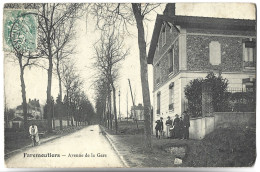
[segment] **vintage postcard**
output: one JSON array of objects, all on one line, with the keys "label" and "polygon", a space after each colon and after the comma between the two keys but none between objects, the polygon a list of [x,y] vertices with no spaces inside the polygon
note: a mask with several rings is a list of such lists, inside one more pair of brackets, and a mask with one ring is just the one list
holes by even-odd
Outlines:
[{"label": "vintage postcard", "polygon": [[6,168],[146,168],[158,167],[162,168],[185,167],[253,167],[256,159],[256,37],[256,5],[252,3],[132,3],[5,3],[2,8],[3,17],[2,24],[2,51],[4,66],[4,159]]}]

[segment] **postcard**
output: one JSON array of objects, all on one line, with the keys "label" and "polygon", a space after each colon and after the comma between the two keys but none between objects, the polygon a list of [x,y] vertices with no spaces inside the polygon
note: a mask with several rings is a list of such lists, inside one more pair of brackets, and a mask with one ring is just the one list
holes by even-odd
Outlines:
[{"label": "postcard", "polygon": [[256,159],[256,27],[256,5],[252,3],[105,3],[37,3],[5,3],[3,7],[2,35],[4,64],[4,159],[6,168],[139,168],[210,167],[253,167]]}]

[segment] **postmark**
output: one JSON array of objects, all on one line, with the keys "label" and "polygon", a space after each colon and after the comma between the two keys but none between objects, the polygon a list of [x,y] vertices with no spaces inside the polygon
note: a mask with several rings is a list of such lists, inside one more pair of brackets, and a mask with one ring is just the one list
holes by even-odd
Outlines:
[{"label": "postmark", "polygon": [[4,44],[3,48],[5,52],[18,52],[23,53],[32,52],[36,50],[37,44],[37,17],[35,11],[30,10],[14,9],[10,10],[4,10],[4,26],[3,24],[4,30],[3,36],[4,40]]}]

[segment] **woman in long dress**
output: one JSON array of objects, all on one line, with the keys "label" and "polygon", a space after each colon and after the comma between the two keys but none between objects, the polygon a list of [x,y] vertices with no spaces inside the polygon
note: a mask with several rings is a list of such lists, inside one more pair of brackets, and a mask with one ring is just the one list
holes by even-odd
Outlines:
[{"label": "woman in long dress", "polygon": [[172,119],[171,121],[170,116],[168,116],[166,122],[166,137],[168,138],[172,137],[171,136],[170,128],[172,127]]}]

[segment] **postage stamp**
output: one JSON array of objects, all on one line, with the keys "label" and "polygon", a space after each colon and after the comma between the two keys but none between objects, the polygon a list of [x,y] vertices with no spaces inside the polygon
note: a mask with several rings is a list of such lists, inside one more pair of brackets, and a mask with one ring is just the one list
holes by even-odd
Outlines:
[{"label": "postage stamp", "polygon": [[7,9],[9,10],[4,10],[4,26],[3,24],[4,30],[3,37],[4,41],[4,45],[3,47],[4,51],[9,52],[30,52],[35,51],[35,50],[37,46],[37,16],[31,11],[19,9],[10,9],[12,10]]}]

